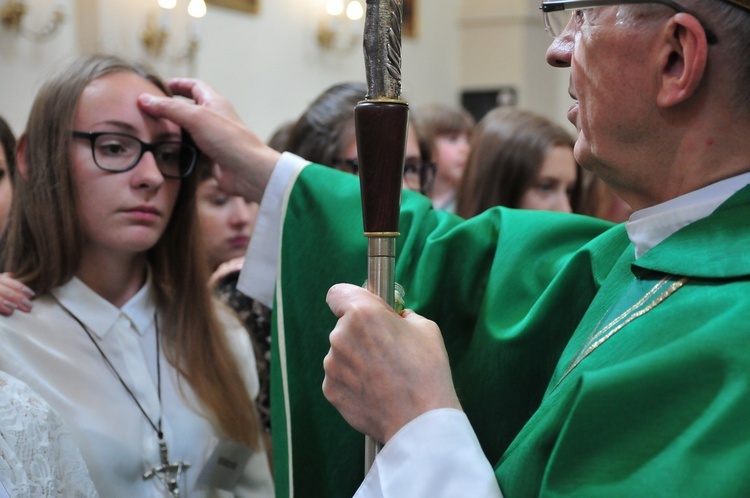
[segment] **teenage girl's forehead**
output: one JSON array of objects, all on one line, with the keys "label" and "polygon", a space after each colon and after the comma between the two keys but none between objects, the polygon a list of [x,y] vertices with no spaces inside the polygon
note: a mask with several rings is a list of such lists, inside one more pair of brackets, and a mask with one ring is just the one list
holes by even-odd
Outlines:
[{"label": "teenage girl's forehead", "polygon": [[83,127],[90,131],[91,127],[99,126],[114,125],[119,128],[123,128],[122,132],[128,132],[127,128],[131,128],[130,132],[135,131],[145,126],[152,130],[156,125],[160,133],[179,134],[180,130],[178,125],[163,119],[156,119],[142,111],[138,105],[137,100],[141,94],[146,93],[161,96],[166,94],[152,82],[135,73],[129,72],[118,72],[102,76],[89,83],[82,92],[76,112],[76,126]]},{"label": "teenage girl's forehead", "polygon": [[103,75],[91,81],[85,88],[84,93],[95,95],[102,93],[111,94],[115,92],[126,94],[146,92],[161,96],[165,95],[163,91],[154,83],[138,74],[128,71],[120,71]]}]

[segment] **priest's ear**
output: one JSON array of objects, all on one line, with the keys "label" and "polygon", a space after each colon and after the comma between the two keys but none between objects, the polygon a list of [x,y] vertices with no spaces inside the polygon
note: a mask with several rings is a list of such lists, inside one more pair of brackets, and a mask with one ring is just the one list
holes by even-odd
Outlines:
[{"label": "priest's ear", "polygon": [[663,27],[662,49],[659,55],[660,59],[661,83],[657,102],[660,107],[668,107],[677,105],[689,99],[697,90],[706,77],[708,46],[715,38],[713,34],[707,31],[695,17],[686,13],[677,13]]}]

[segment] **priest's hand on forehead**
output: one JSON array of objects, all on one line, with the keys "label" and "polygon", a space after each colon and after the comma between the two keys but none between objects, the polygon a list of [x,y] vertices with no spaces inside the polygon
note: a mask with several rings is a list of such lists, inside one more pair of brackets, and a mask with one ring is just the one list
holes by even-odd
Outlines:
[{"label": "priest's hand on forehead", "polygon": [[139,104],[143,110],[153,116],[168,119],[178,124],[188,132],[197,146],[215,162],[220,166],[214,170],[221,189],[232,195],[240,195],[251,201],[260,202],[269,178],[281,154],[269,147],[245,126],[230,103],[205,82],[193,79],[170,79],[170,87],[174,94],[193,101],[145,94],[139,97]]}]

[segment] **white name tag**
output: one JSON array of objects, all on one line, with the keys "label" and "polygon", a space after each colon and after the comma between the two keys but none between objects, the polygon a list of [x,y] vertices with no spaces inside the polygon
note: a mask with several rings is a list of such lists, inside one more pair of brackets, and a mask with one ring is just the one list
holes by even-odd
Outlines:
[{"label": "white name tag", "polygon": [[209,488],[216,488],[229,491],[233,490],[237,484],[253,452],[253,450],[239,443],[228,440],[220,440],[210,457],[203,468],[198,478],[198,483]]}]

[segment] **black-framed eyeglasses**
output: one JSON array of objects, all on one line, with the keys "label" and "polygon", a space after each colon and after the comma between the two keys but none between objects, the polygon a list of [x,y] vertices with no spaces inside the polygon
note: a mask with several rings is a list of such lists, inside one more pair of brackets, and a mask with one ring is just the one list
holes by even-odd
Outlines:
[{"label": "black-framed eyeglasses", "polygon": [[[418,191],[425,195],[429,191],[434,181],[437,166],[434,162],[424,161],[418,158],[406,158],[404,165],[404,182],[409,189]],[[359,168],[358,159],[354,158],[338,158],[333,160],[333,167],[338,170],[357,175],[359,174]]]},{"label": "black-framed eyeglasses", "polygon": [[718,38],[694,12],[685,8],[671,0],[553,0],[542,2],[541,8],[546,31],[553,37],[557,37],[564,32],[568,24],[572,20],[578,23],[582,22],[585,15],[585,9],[606,6],[636,4],[658,4],[668,6],[677,12],[690,14],[700,22],[706,33],[707,43],[712,44],[718,43]]},{"label": "black-framed eyeglasses", "polygon": [[73,131],[72,135],[76,138],[86,139],[90,141],[92,154],[95,164],[102,170],[115,173],[129,171],[137,165],[146,152],[151,152],[155,159],[157,167],[164,178],[175,179],[183,179],[190,175],[194,168],[198,154],[197,149],[191,145],[180,141],[168,141],[147,143],[129,134],[113,132],[93,132]]}]

